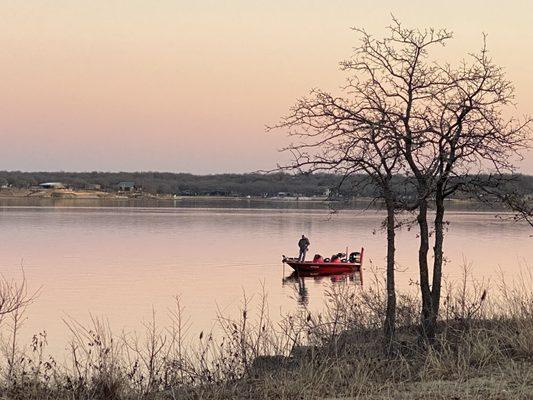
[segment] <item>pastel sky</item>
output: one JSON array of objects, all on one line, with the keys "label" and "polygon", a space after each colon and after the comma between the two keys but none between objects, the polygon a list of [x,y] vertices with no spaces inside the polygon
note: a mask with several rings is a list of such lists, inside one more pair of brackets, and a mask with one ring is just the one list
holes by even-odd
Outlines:
[{"label": "pastel sky", "polygon": [[[276,151],[287,141],[283,133],[265,133],[264,125],[274,123],[297,98],[312,88],[335,89],[343,83],[344,76],[338,69],[338,62],[349,56],[357,42],[351,26],[363,27],[377,35],[382,35],[392,13],[406,24],[415,27],[447,27],[455,33],[455,40],[445,49],[451,61],[459,60],[467,52],[479,49],[483,32],[487,33],[489,48],[495,61],[504,66],[517,89],[518,112],[533,114],[533,0],[449,0],[445,1],[395,0],[325,0],[319,1],[285,0],[182,1],[176,0],[0,0],[0,169],[16,170],[129,171],[143,170],[180,171],[197,173],[242,172],[273,168],[284,157]],[[522,164],[523,171],[533,174],[533,153]]]}]

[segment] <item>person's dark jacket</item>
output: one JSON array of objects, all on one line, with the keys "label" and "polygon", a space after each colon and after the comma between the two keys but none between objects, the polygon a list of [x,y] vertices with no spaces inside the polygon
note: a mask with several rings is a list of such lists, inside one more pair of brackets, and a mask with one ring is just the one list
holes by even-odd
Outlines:
[{"label": "person's dark jacket", "polygon": [[302,249],[306,249],[310,244],[309,240],[306,238],[301,238],[298,243],[299,248]]}]

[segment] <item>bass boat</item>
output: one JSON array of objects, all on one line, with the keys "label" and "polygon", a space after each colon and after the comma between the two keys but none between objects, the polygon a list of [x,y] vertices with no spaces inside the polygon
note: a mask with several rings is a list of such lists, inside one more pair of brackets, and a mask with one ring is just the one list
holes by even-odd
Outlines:
[{"label": "bass boat", "polygon": [[342,258],[346,254],[339,254],[329,259],[328,258],[324,259],[318,255],[311,261],[299,261],[298,258],[294,258],[283,256],[282,262],[287,264],[297,272],[310,273],[314,275],[331,274],[350,272],[362,272],[362,268],[364,252],[364,248],[361,248],[361,252],[354,252],[349,255],[348,259]]}]

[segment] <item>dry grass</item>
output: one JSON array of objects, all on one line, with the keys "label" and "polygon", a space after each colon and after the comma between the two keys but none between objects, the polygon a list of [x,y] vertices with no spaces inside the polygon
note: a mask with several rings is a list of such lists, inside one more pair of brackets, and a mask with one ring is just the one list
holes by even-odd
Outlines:
[{"label": "dry grass", "polygon": [[5,345],[0,392],[3,398],[32,399],[310,399],[342,398],[365,399],[533,399],[533,297],[529,284],[513,285],[502,281],[492,297],[487,292],[487,286],[470,281],[467,267],[461,284],[449,285],[444,298],[437,340],[431,347],[418,340],[417,318],[420,308],[416,298],[400,294],[398,305],[398,331],[394,354],[385,356],[383,352],[381,326],[384,313],[384,293],[379,279],[363,291],[348,285],[332,285],[327,294],[327,303],[322,314],[314,314],[304,309],[274,324],[270,319],[266,294],[253,314],[248,299],[244,297],[239,319],[234,320],[218,315],[219,336],[204,331],[191,346],[185,314],[177,297],[170,327],[158,327],[155,314],[143,332],[115,336],[104,321],[93,319],[91,326],[83,326],[73,321],[65,321],[72,334],[69,362],[60,366],[51,358],[45,357],[46,335],[36,335],[29,350],[24,353]]}]

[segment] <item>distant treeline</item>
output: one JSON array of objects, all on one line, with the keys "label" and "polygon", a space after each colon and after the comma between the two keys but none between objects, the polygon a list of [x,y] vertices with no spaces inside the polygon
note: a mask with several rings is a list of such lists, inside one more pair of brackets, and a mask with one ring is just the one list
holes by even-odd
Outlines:
[{"label": "distant treeline", "polygon": [[[31,188],[45,182],[60,182],[75,189],[83,189],[100,185],[103,191],[117,191],[119,182],[133,182],[138,189],[147,192],[157,194],[238,196],[276,196],[280,195],[295,196],[313,196],[336,195],[366,197],[375,197],[377,188],[363,175],[356,175],[343,180],[340,176],[332,174],[292,174],[278,173],[264,174],[258,173],[232,174],[196,175],[181,173],[155,172],[38,172],[0,171],[0,187]],[[517,188],[522,193],[533,194],[533,176],[517,175],[505,185],[509,189]],[[405,188],[405,196],[415,195],[409,191],[408,178],[398,176],[395,183]]]},{"label": "distant treeline", "polygon": [[271,174],[262,174],[258,173],[240,174],[195,175],[183,173],[151,172],[36,172],[0,171],[0,185],[6,185],[18,188],[29,188],[45,182],[60,182],[75,189],[82,189],[95,185],[101,185],[101,190],[116,191],[120,182],[134,182],[136,187],[146,192],[160,194],[203,195],[237,195],[270,196],[282,193],[293,195],[298,194],[309,196],[323,195],[327,190],[337,187],[340,181],[339,176],[324,174],[302,175],[293,175],[281,173]]}]

